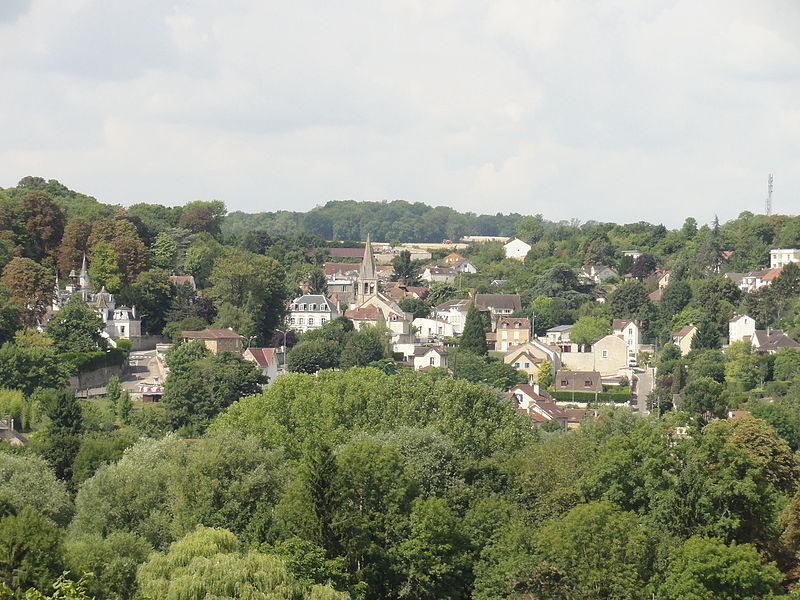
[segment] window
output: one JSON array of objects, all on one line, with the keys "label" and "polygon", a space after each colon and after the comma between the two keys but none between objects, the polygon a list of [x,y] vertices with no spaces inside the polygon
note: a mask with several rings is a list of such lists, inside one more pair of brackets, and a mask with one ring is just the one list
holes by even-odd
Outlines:
[{"label": "window", "polygon": [[515,331],[514,334],[514,338],[515,340],[519,340],[520,338],[520,333],[519,331]]},{"label": "window", "polygon": [[527,369],[530,368],[530,363],[526,362],[525,364],[525,368]]},{"label": "window", "polygon": [[314,323],[314,319],[313,317],[309,317],[308,320],[308,325],[313,325]]},{"label": "window", "polygon": [[[520,364],[521,363],[517,362],[515,364],[514,362],[514,367],[518,369],[520,368]],[[527,367],[527,364],[526,365]]]},{"label": "window", "polygon": [[314,302],[313,304],[310,305],[310,309],[312,310],[316,310],[317,306]]},{"label": "window", "polygon": [[296,319],[293,317],[291,317],[290,320],[290,325],[295,325]]},{"label": "window", "polygon": [[302,309],[303,311],[307,310],[307,304],[303,303],[305,304],[302,304]]},{"label": "window", "polygon": [[125,334],[125,326],[121,326],[120,329],[121,335],[124,336]]},{"label": "window", "polygon": [[608,358],[608,350],[603,350],[602,353],[602,358]]},{"label": "window", "polygon": [[563,387],[567,387],[569,384],[568,380],[561,380],[561,386]]},{"label": "window", "polygon": [[434,366],[435,361],[435,357],[433,356],[431,356],[429,360],[429,365]]},{"label": "window", "polygon": [[325,317],[321,317],[320,320],[320,324],[323,325],[324,325],[327,319]]},{"label": "window", "polygon": [[304,325],[304,319],[303,317],[299,317],[298,320],[298,324],[300,325]]},{"label": "window", "polygon": [[586,387],[591,387],[592,385],[592,380],[585,380],[584,385]]}]

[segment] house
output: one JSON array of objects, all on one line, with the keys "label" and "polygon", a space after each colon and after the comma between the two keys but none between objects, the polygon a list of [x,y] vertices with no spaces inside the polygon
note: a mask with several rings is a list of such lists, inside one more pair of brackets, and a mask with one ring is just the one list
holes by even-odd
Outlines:
[{"label": "house", "polygon": [[521,309],[521,300],[519,294],[475,294],[475,305],[478,310],[487,310],[491,313],[492,321],[494,324],[499,317],[508,316]]},{"label": "house", "polygon": [[192,290],[196,291],[197,289],[195,280],[192,275],[171,275],[170,278],[171,282],[177,287],[182,285],[187,284],[191,286]]},{"label": "house", "polygon": [[644,252],[636,250],[626,250],[622,252],[623,256],[629,256],[634,261],[636,261]]},{"label": "house", "polygon": [[323,266],[323,270],[327,280],[336,279],[344,279],[355,280],[358,275],[359,265],[355,263],[347,263],[325,262]]},{"label": "house", "polygon": [[406,286],[396,282],[389,282],[382,287],[381,292],[386,297],[396,301],[402,299],[422,299],[428,296],[429,288],[417,286]]},{"label": "house", "polygon": [[455,268],[449,267],[426,266],[420,274],[420,279],[433,283],[438,282],[450,283],[454,282],[458,273]]},{"label": "house", "polygon": [[729,343],[746,339],[752,341],[755,330],[755,320],[747,315],[735,315],[729,322]]},{"label": "house", "polygon": [[605,265],[583,265],[579,275],[598,284],[602,283],[608,279],[618,276],[617,272],[613,269]]},{"label": "house", "polygon": [[518,407],[527,409],[531,405],[538,402],[553,402],[553,399],[547,391],[540,388],[538,384],[517,384],[508,391],[515,398]]},{"label": "house", "polygon": [[601,374],[597,371],[565,371],[561,370],[556,373],[554,380],[555,391],[592,392],[602,392]]},{"label": "house", "polygon": [[122,306],[109,309],[108,313],[111,318],[107,319],[105,331],[113,340],[137,338],[141,337],[141,319],[136,316],[135,309]]},{"label": "house", "polygon": [[635,354],[639,351],[641,330],[640,324],[634,320],[613,319],[612,324],[612,334],[624,340],[628,348],[629,354]]},{"label": "house", "polygon": [[243,337],[228,327],[227,329],[206,329],[199,331],[184,331],[180,334],[184,342],[200,339],[204,341],[205,345],[212,353],[217,354],[221,352],[225,352],[242,353],[243,347]]},{"label": "house", "polygon": [[456,335],[460,335],[463,331],[466,318],[471,302],[469,299],[456,299],[447,301],[435,307],[433,312],[435,317],[446,321],[453,326],[453,330]]},{"label": "house", "polygon": [[800,262],[800,249],[772,249],[770,252],[770,268],[774,269],[783,267],[791,262]]},{"label": "house", "polygon": [[445,337],[454,337],[455,335],[453,324],[443,319],[427,318],[414,318],[412,325],[416,331],[416,335],[418,339],[424,341],[426,340],[431,341]]},{"label": "house", "polygon": [[572,324],[566,324],[553,327],[545,331],[545,340],[548,345],[557,347],[563,352],[568,352],[577,350],[577,346],[570,342],[569,333],[573,326]]},{"label": "house", "polygon": [[244,351],[243,358],[256,364],[263,375],[269,377],[267,386],[271,385],[280,372],[284,362],[283,355],[279,348],[261,348],[251,347]]},{"label": "house", "polygon": [[414,349],[413,364],[414,370],[420,370],[430,368],[447,368],[447,349],[440,346],[432,346],[430,347],[418,347]]},{"label": "house", "polygon": [[495,349],[499,351],[505,352],[510,348],[519,346],[527,342],[530,337],[530,328],[531,326],[529,318],[513,317],[506,317],[498,320],[495,328],[496,338],[496,344]]},{"label": "house", "polygon": [[672,338],[674,343],[680,348],[682,355],[688,354],[691,350],[691,344],[692,340],[697,333],[697,327],[691,324],[686,326],[685,326],[673,334]]},{"label": "house", "polygon": [[299,332],[305,332],[309,330],[321,328],[326,322],[341,316],[337,307],[325,296],[321,294],[305,294],[294,299],[291,303],[289,309],[289,324],[290,328]]},{"label": "house", "polygon": [[764,330],[755,330],[751,342],[754,350],[759,353],[764,354],[774,354],[784,348],[800,348],[800,345],[781,330],[774,329],[770,329]]},{"label": "house", "polygon": [[726,273],[725,277],[732,280],[741,290],[748,292],[753,292],[772,283],[780,274],[782,267],[759,270],[746,273]]},{"label": "house", "polygon": [[320,250],[326,253],[329,257],[340,259],[363,259],[365,251],[365,248],[323,248],[315,250]]},{"label": "house", "polygon": [[664,290],[670,284],[672,271],[665,271],[657,270],[655,275],[657,282],[658,289]]},{"label": "house", "polygon": [[648,294],[648,298],[653,302],[656,303],[661,301],[664,292],[664,288],[659,288]]},{"label": "house", "polygon": [[567,430],[579,429],[583,421],[588,418],[599,419],[600,415],[600,411],[597,409],[579,408],[577,409],[565,409],[564,411],[567,416]]},{"label": "house", "polygon": [[555,349],[533,338],[531,338],[525,343],[515,348],[508,350],[502,360],[507,364],[511,364],[517,369],[526,372],[529,376],[529,380],[535,380],[541,363],[545,360],[549,362],[554,370],[561,368],[561,354],[558,349]]},{"label": "house", "polygon": [[530,250],[531,250],[532,246],[517,238],[514,238],[503,246],[505,257],[520,260],[524,260]]},{"label": "house", "polygon": [[446,266],[449,266],[454,268],[458,266],[466,260],[464,257],[459,254],[454,252],[444,257],[443,261]]},{"label": "house", "polygon": [[602,376],[609,377],[618,375],[620,370],[628,368],[629,347],[623,339],[613,334],[609,334],[594,343],[588,352],[569,352],[561,354],[561,360],[563,365],[575,371],[599,371]]}]

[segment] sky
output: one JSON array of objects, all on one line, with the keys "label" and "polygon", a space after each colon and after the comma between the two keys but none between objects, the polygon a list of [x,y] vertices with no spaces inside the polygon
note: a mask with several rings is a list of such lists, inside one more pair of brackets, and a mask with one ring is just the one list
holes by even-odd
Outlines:
[{"label": "sky", "polygon": [[0,187],[9,187],[28,174],[52,179],[111,204],[146,202],[174,205],[194,200],[222,199],[231,211],[307,210],[330,200],[407,200],[480,213],[539,213],[551,220],[651,221],[677,227],[687,215],[707,223],[717,213],[723,222],[745,211],[763,213],[769,172],[774,174],[773,213],[797,214],[800,195],[800,0],[491,0],[342,0],[330,2],[251,0],[1,0],[0,11]]}]

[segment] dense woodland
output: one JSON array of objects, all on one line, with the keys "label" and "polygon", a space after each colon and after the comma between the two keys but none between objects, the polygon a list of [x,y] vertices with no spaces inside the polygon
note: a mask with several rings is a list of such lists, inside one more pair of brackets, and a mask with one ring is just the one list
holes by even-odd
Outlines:
[{"label": "dense woodland", "polygon": [[[729,317],[744,310],[764,325],[800,333],[800,269],[786,267],[774,284],[755,294],[744,294],[721,274],[765,268],[770,247],[800,247],[800,217],[744,215],[723,224],[698,225],[691,217],[676,231],[659,225],[550,222],[536,216],[476,216],[417,204],[333,202],[306,213],[227,214],[223,202],[193,202],[179,208],[140,203],[123,209],[70,190],[56,181],[29,177],[0,195],[0,413],[12,415],[31,442],[22,448],[0,445],[0,598],[311,599],[743,599],[794,597],[800,570],[800,351],[758,355],[743,341],[721,351]],[[571,432],[536,429],[502,391],[520,380],[465,332],[457,368],[420,373],[398,367],[380,329],[357,331],[344,318],[289,342],[292,371],[264,390],[262,374],[236,354],[211,354],[198,342],[176,344],[167,356],[170,371],[162,404],[136,406],[113,378],[104,397],[81,401],[63,388],[70,375],[106,361],[125,360],[128,348],[107,349],[94,311],[73,299],[41,330],[36,328],[52,303],[56,272],[62,284],[87,253],[92,281],[139,311],[146,332],[176,339],[181,330],[231,326],[255,345],[280,345],[285,305],[303,282],[324,293],[320,266],[330,239],[364,240],[367,234],[389,241],[439,241],[467,235],[516,235],[534,246],[524,261],[504,259],[499,243],[475,244],[464,251],[480,272],[458,278],[456,285],[433,285],[429,299],[408,306],[420,315],[449,298],[467,297],[467,290],[519,292],[537,330],[572,322],[582,343],[590,344],[608,331],[611,318],[638,318],[656,349],[658,380],[650,419],[626,409],[604,409]],[[624,276],[597,286],[577,276],[582,264],[608,264]],[[701,326],[692,352],[681,357],[669,334],[689,322]],[[650,300],[656,269],[673,271],[660,303]],[[169,274],[193,274],[202,293],[171,283]],[[399,257],[395,271],[409,284],[416,278],[416,266]],[[751,411],[745,419],[721,419],[732,407]],[[621,254],[629,248],[647,253],[634,263]]]}]

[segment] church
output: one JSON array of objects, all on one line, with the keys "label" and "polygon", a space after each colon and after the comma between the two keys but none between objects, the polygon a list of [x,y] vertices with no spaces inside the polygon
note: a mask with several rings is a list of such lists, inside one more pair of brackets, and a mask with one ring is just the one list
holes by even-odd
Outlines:
[{"label": "church", "polygon": [[364,254],[355,285],[354,301],[346,311],[344,316],[352,320],[357,330],[366,325],[386,327],[392,334],[392,343],[395,347],[414,343],[414,337],[412,329],[413,315],[402,310],[397,303],[380,292],[375,258],[369,234],[368,233]]}]

